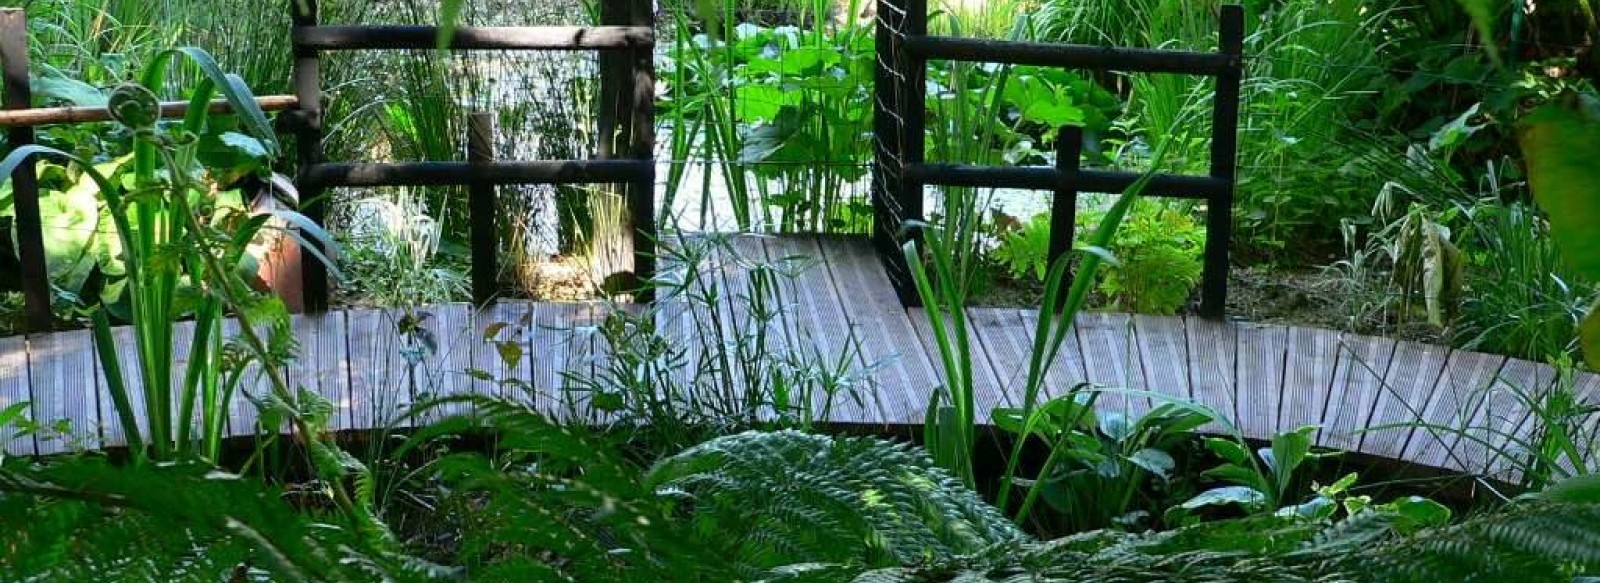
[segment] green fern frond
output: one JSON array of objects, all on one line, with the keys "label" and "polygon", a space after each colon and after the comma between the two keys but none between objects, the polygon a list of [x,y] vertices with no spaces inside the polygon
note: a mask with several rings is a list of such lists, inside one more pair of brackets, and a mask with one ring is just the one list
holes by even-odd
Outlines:
[{"label": "green fern frond", "polygon": [[279,492],[253,481],[195,462],[119,468],[95,457],[56,460],[46,464],[16,464],[0,470],[0,531],[14,533],[0,549],[0,581],[220,581],[268,575],[274,581],[365,581],[373,578],[356,567],[377,564],[391,581],[435,581],[447,571],[406,560],[389,548],[365,546],[346,523],[315,522],[286,503]]},{"label": "green fern frond", "polygon": [[445,456],[431,465],[441,481],[469,511],[462,517],[459,559],[472,581],[733,581],[728,569],[713,552],[718,539],[705,539],[686,532],[668,516],[666,500],[645,484],[641,469],[626,462],[617,445],[582,428],[558,424],[527,405],[478,395],[439,400],[424,408],[462,406],[473,414],[448,418],[420,431],[398,455],[425,442],[488,433],[494,438],[496,455],[461,453]]},{"label": "green fern frond", "polygon": [[1600,575],[1600,505],[1553,504],[1538,502],[1515,505],[1506,509],[1474,517],[1459,524],[1423,532],[1390,544],[1371,547],[1351,560],[1351,569],[1358,565],[1385,581],[1407,582],[1476,580],[1480,581],[1569,582],[1577,575]]},{"label": "green fern frond", "polygon": [[728,541],[731,563],[764,570],[795,562],[817,562],[870,567],[923,564],[971,554],[993,546],[1026,540],[1027,536],[914,447],[871,438],[839,438],[788,431],[766,433],[752,432],[716,439],[660,461],[650,473],[650,484],[682,498],[695,530]]}]

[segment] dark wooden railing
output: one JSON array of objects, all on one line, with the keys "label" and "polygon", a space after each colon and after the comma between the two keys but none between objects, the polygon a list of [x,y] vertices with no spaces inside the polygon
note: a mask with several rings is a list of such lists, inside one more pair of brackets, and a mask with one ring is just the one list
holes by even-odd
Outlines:
[{"label": "dark wooden railing", "polygon": [[927,0],[878,0],[875,132],[878,138],[873,183],[875,222],[874,238],[903,302],[909,305],[918,301],[900,245],[907,236],[902,225],[924,219],[923,188],[929,186],[1031,189],[1053,191],[1049,258],[1052,262],[1071,250],[1078,194],[1084,192],[1119,193],[1139,179],[1137,174],[1080,168],[1081,128],[1064,127],[1057,142],[1057,164],[1053,167],[990,167],[925,163],[926,134],[926,72],[929,61],[946,60],[1055,67],[1099,71],[1201,75],[1217,78],[1213,112],[1209,176],[1156,174],[1143,191],[1144,195],[1206,200],[1207,219],[1201,311],[1207,317],[1222,317],[1225,307],[1235,172],[1244,26],[1243,9],[1235,4],[1220,7],[1219,52],[1212,53],[985,40],[928,35]]},{"label": "dark wooden railing", "polygon": [[[293,14],[294,95],[261,97],[264,110],[286,110],[279,122],[297,136],[300,212],[320,225],[328,214],[328,188],[354,187],[467,185],[473,297],[481,305],[497,296],[496,185],[610,183],[624,185],[632,225],[633,281],[646,282],[655,267],[653,17],[649,0],[606,0],[601,7],[601,27],[466,27],[457,29],[447,48],[459,50],[599,51],[600,70],[599,150],[593,160],[499,161],[493,156],[493,116],[478,113],[470,119],[467,162],[338,163],[325,160],[323,148],[321,56],[327,51],[434,49],[438,29],[425,26],[351,26],[319,24],[315,1],[297,2]],[[1221,317],[1225,306],[1241,76],[1244,16],[1240,6],[1221,7],[1219,52],[1211,53],[982,40],[928,35],[927,0],[879,0],[875,86],[874,239],[904,303],[917,303],[900,247],[904,223],[923,219],[922,189],[927,185],[1053,190],[1049,257],[1053,261],[1071,250],[1077,199],[1080,192],[1120,192],[1140,178],[1134,173],[1080,168],[1081,128],[1062,128],[1054,167],[995,167],[925,163],[926,73],[930,60],[951,60],[1019,64],[1105,71],[1202,75],[1217,78],[1213,109],[1210,174],[1203,176],[1157,174],[1142,194],[1205,200],[1207,211],[1201,314]],[[5,109],[0,118],[11,145],[33,143],[33,125],[103,121],[106,112],[92,108],[32,109],[27,76],[27,35],[22,11],[0,10],[0,57],[5,73]],[[34,169],[28,163],[14,174],[19,247],[29,326],[39,331],[51,326],[50,298]],[[317,261],[301,261],[302,303],[309,312],[327,309],[329,288],[326,267]],[[162,109],[178,113],[188,105],[173,102]],[[648,285],[640,285],[638,300],[648,301]]]},{"label": "dark wooden railing", "polygon": [[[498,243],[495,226],[496,185],[624,183],[632,226],[633,263],[632,272],[637,301],[648,301],[655,262],[653,130],[654,117],[653,18],[650,0],[607,0],[601,3],[601,27],[465,27],[456,29],[448,46],[449,50],[600,51],[599,125],[600,145],[597,160],[497,161],[492,154],[493,119],[486,115],[474,115],[470,121],[468,162],[328,163],[322,152],[321,55],[325,51],[435,49],[439,30],[428,26],[320,26],[314,0],[293,9],[294,85],[300,106],[291,125],[299,139],[299,172],[296,180],[302,202],[301,212],[320,225],[328,214],[326,189],[340,187],[468,185],[473,301],[479,305],[493,300],[497,294]],[[328,299],[327,270],[319,261],[302,261],[305,309],[312,311],[325,310]]]}]

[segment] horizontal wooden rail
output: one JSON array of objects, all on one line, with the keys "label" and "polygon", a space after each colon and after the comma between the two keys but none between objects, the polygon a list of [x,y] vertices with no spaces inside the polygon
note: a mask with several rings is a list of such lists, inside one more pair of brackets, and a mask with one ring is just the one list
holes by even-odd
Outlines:
[{"label": "horizontal wooden rail", "polygon": [[[1136,182],[1142,176],[1137,173],[1079,169],[1069,185],[1062,185],[1064,174],[1052,167],[989,167],[962,165],[928,164],[912,164],[905,167],[905,177],[920,184],[959,187],[1028,189],[1033,190],[1057,190],[1064,186],[1080,192],[1120,193]],[[1204,199],[1229,190],[1229,181],[1211,177],[1159,174],[1152,177],[1142,195],[1176,198]]]},{"label": "horizontal wooden rail", "polygon": [[[0,127],[30,127],[51,125],[102,122],[111,120],[108,108],[102,107],[73,106],[6,110],[0,111]],[[291,95],[258,96],[257,102],[263,111],[281,111],[297,108],[299,99]],[[163,117],[182,117],[188,113],[189,102],[175,101],[161,103],[161,113]],[[226,100],[212,101],[209,107],[211,113],[232,113],[232,107]]]},{"label": "horizontal wooden rail", "polygon": [[306,179],[320,187],[442,186],[446,185],[596,183],[620,183],[647,179],[652,169],[652,162],[645,160],[623,160],[582,160],[491,162],[485,163],[457,162],[363,163],[316,164],[307,170]]},{"label": "horizontal wooden rail", "polygon": [[1236,66],[1238,57],[1229,54],[1128,48],[1120,48],[1050,43],[1002,41],[951,37],[918,35],[905,37],[903,48],[909,54],[925,60],[950,60],[1127,72],[1168,73],[1199,75],[1218,75]]},{"label": "horizontal wooden rail", "polygon": [[[457,50],[622,50],[653,47],[655,34],[649,26],[605,26],[587,27],[565,26],[539,27],[463,27],[455,29],[452,39],[447,48]],[[297,48],[318,50],[362,50],[437,49],[437,26],[304,26],[293,28],[292,41]]]}]

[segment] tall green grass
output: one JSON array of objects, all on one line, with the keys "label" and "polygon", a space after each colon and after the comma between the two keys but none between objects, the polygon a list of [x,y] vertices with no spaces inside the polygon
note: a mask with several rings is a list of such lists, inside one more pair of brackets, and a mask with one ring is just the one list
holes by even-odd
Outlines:
[{"label": "tall green grass", "polygon": [[1504,204],[1493,203],[1473,209],[1465,235],[1470,238],[1471,260],[1468,267],[1468,291],[1461,307],[1461,315],[1452,329],[1452,341],[1461,347],[1539,361],[1578,357],[1577,327],[1600,290],[1568,270],[1549,235],[1549,225],[1536,209],[1520,203]]},{"label": "tall green grass", "polygon": [[[1355,128],[1353,121],[1373,114],[1383,82],[1389,81],[1382,58],[1394,35],[1394,12],[1356,0],[1289,0],[1271,3],[1247,3],[1246,74],[1243,80],[1236,217],[1244,243],[1253,249],[1276,252],[1307,248],[1302,236],[1324,245],[1338,242],[1338,219],[1364,213],[1382,185],[1383,177],[1352,171],[1373,148],[1367,131]],[[1207,51],[1216,50],[1218,0],[1195,2],[1180,0],[1053,0],[1045,2],[1038,20],[1040,39],[1088,44]],[[1102,83],[1115,88],[1125,97],[1127,138],[1151,142],[1167,127],[1194,127],[1194,139],[1173,146],[1172,159],[1189,173],[1204,173],[1209,161],[1209,139],[1212,81],[1183,75],[1139,75],[1101,77]]]}]

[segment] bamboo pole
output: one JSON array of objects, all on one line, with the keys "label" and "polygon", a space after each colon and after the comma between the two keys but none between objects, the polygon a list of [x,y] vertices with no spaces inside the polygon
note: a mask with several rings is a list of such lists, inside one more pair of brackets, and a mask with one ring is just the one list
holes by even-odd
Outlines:
[{"label": "bamboo pole", "polygon": [[[87,123],[109,121],[111,117],[106,107],[48,107],[0,111],[0,127],[32,127],[50,125]],[[298,98],[292,95],[258,96],[257,101],[263,111],[283,111],[298,107]],[[165,118],[180,118],[188,112],[188,102],[175,101],[161,103],[161,115]],[[230,113],[233,109],[224,99],[210,103],[209,112],[217,114]]]}]

